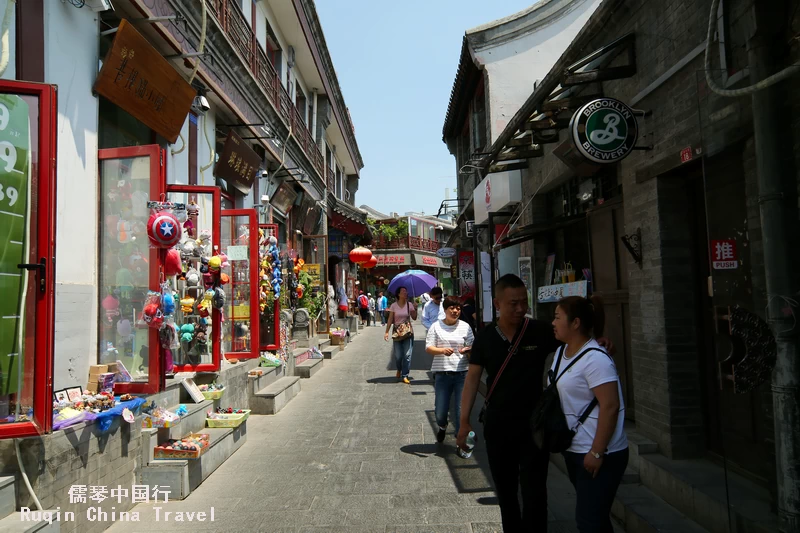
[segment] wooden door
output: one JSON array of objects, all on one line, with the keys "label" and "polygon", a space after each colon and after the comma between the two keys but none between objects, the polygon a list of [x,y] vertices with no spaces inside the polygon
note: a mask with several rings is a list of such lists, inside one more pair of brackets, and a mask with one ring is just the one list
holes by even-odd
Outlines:
[{"label": "wooden door", "polygon": [[624,210],[622,200],[606,204],[590,212],[587,221],[589,228],[593,285],[592,290],[603,298],[606,318],[604,335],[614,343],[617,351],[613,356],[620,378],[627,419],[634,420],[633,376],[630,345],[630,320],[627,265],[628,260],[627,253],[619,238],[624,234]]}]

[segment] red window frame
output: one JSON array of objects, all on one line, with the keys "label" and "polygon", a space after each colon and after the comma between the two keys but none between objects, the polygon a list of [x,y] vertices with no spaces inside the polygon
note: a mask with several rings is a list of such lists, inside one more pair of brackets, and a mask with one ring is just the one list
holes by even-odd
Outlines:
[{"label": "red window frame", "polygon": [[[260,335],[259,338],[260,350],[265,351],[275,351],[279,350],[281,346],[280,323],[280,313],[281,311],[279,298],[274,300],[273,319],[273,330],[275,333],[275,344],[261,345],[260,342]],[[274,236],[278,237],[279,227],[277,224],[259,224],[259,229],[272,230]]]},{"label": "red window frame", "polygon": [[[250,256],[249,262],[250,268],[249,277],[250,289],[250,329],[251,339],[249,352],[228,352],[223,354],[224,358],[253,359],[260,357],[260,322],[259,303],[259,293],[257,289],[259,285],[258,273],[259,269],[259,257],[258,214],[255,209],[231,209],[221,211],[221,217],[231,217],[244,216],[248,217],[249,240]],[[257,290],[252,290],[253,286]]]},{"label": "red window frame", "polygon": [[45,292],[39,294],[35,305],[36,327],[36,338],[32,347],[26,343],[25,350],[34,349],[33,406],[33,421],[0,424],[0,439],[34,436],[49,432],[52,428],[54,345],[56,200],[57,114],[57,94],[55,86],[46,84],[0,80],[0,92],[36,96],[39,104],[38,144],[39,152],[37,161],[39,186],[37,192],[37,229],[36,236],[39,256],[45,259],[47,267],[44,274]]},{"label": "red window frame", "polygon": [[[218,255],[220,247],[221,215],[221,189],[216,186],[178,185],[166,185],[166,193],[212,194],[212,248],[214,255]],[[184,364],[186,365],[174,364],[173,372],[218,372],[221,367],[221,348],[220,344],[221,338],[221,314],[219,310],[212,309],[212,364],[202,363],[198,365]]]},{"label": "red window frame", "polygon": [[[113,159],[141,157],[146,156],[150,158],[150,199],[155,200],[160,199],[165,191],[166,175],[166,168],[164,162],[166,158],[165,151],[158,145],[145,145],[141,146],[103,149],[98,150],[98,161]],[[154,328],[149,328],[148,340],[149,344],[149,368],[148,381],[140,382],[114,383],[114,389],[115,393],[147,394],[156,393],[165,388],[165,381],[164,372],[160,364],[162,360],[158,331]],[[166,250],[151,248],[149,252],[149,290],[159,291],[159,271],[166,257]]]}]

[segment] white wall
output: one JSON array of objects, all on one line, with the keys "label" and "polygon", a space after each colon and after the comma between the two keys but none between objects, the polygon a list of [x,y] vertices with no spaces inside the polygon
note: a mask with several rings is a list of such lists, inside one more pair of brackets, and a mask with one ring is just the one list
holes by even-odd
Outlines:
[{"label": "white wall", "polygon": [[494,142],[508,124],[510,120],[531,94],[536,80],[542,80],[588,20],[602,0],[583,0],[576,3],[573,10],[536,31],[509,42],[476,50],[475,57],[479,63],[484,64],[488,75],[488,87],[490,127],[491,133],[490,143]]},{"label": "white wall", "polygon": [[96,361],[97,345],[97,243],[98,167],[97,156],[98,102],[91,91],[98,69],[99,38],[97,14],[88,9],[77,9],[68,3],[44,1],[45,47],[45,82],[58,85],[57,164],[56,276],[56,306],[54,387],[58,389],[79,384],[84,386],[88,373],[88,366]]},{"label": "white wall", "polygon": [[[16,18],[15,13],[13,10],[8,21],[7,20],[8,28],[9,60],[7,68],[0,77],[4,79],[12,80],[16,78],[15,52],[16,48]],[[0,0],[0,20],[6,22],[4,18],[8,4],[10,0]]]}]

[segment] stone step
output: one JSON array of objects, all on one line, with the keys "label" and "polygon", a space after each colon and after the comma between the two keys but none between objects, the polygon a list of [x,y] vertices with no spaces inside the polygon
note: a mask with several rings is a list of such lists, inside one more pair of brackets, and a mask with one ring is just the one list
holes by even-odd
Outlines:
[{"label": "stone step", "polygon": [[626,533],[708,533],[708,531],[681,513],[640,484],[623,484],[618,489],[612,509],[612,516],[624,526]]},{"label": "stone step", "polygon": [[765,533],[778,531],[777,517],[772,511],[772,499],[768,489],[760,486],[732,471],[725,472],[723,467],[704,459],[672,460],[658,453],[639,455],[639,469],[642,484],[654,494],[712,533],[728,533],[728,510],[730,510],[730,520],[736,527],[736,531],[751,533]]},{"label": "stone step", "polygon": [[324,359],[307,359],[307,360],[295,366],[296,375],[302,378],[310,378],[323,367],[323,363]]},{"label": "stone step", "polygon": [[643,436],[635,430],[634,424],[626,422],[625,427],[625,431],[628,439],[630,455],[629,460],[629,465],[633,465],[638,471],[640,459],[642,455],[657,453],[658,449],[657,443]]},{"label": "stone step", "polygon": [[253,414],[276,414],[295,396],[300,392],[301,388],[300,381],[300,377],[294,376],[290,377],[284,377],[279,379],[267,387],[259,391],[250,397],[250,408]]},{"label": "stone step", "polygon": [[325,338],[320,338],[319,347],[320,351],[321,351],[326,347],[330,345],[331,345],[331,341],[329,337]]},{"label": "stone step", "polygon": [[[56,521],[57,517],[57,513],[61,512],[61,518],[64,519],[64,511],[49,510],[39,511],[33,509],[28,512],[30,513],[14,512],[0,520],[0,532],[5,533],[56,533],[60,532],[60,522]],[[51,513],[52,517],[52,522],[44,520],[35,520],[35,518],[43,516],[41,513]]]},{"label": "stone step", "polygon": [[[637,469],[633,467],[629,462],[628,466],[625,471],[621,482],[623,484],[636,484],[640,483],[640,475]],[[561,454],[551,454],[551,462],[555,464],[562,472],[568,475],[564,458]]]},{"label": "stone step", "polygon": [[201,432],[209,434],[209,448],[197,459],[178,460],[154,459],[148,465],[141,468],[139,476],[141,484],[145,484],[150,486],[169,487],[170,491],[169,500],[183,500],[194,490],[213,472],[245,443],[247,435],[247,423],[245,422],[237,428],[205,428]]},{"label": "stone step", "polygon": [[[200,403],[185,403],[188,413],[181,417],[180,423],[168,428],[158,428],[158,440],[159,444],[171,439],[178,439],[191,433],[197,433],[204,429],[207,411],[216,409],[219,400],[205,400]],[[174,405],[167,409],[173,413],[177,412],[179,405]]]},{"label": "stone step", "polygon": [[322,350],[323,355],[325,359],[332,359],[341,351],[340,346],[329,346]]},{"label": "stone step", "polygon": [[0,520],[12,514],[16,511],[16,497],[15,476],[0,476]]},{"label": "stone step", "polygon": [[248,396],[254,395],[255,393],[273,383],[278,379],[277,374],[277,367],[258,367],[258,369],[263,371],[261,376],[248,376]]}]

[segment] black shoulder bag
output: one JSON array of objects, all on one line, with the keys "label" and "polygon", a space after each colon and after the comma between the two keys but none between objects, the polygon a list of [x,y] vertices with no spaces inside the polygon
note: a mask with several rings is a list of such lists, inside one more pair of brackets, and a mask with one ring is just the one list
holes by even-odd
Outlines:
[{"label": "black shoulder bag", "polygon": [[578,354],[559,375],[558,372],[564,350],[563,346],[559,351],[555,368],[548,371],[549,386],[544,390],[531,418],[531,427],[535,444],[539,449],[555,453],[563,452],[569,448],[579,425],[584,423],[588,416],[598,403],[596,396],[580,417],[576,426],[572,429],[567,425],[566,418],[562,409],[556,383],[565,373],[585,355],[591,351],[603,351],[596,348],[590,348]]},{"label": "black shoulder bag", "polygon": [[529,318],[526,317],[518,334],[514,342],[510,348],[507,356],[503,364],[499,370],[485,398],[483,406],[478,417],[479,422],[484,423],[487,406],[499,379],[505,369],[511,358],[516,352],[523,337],[527,329],[529,321]]}]

